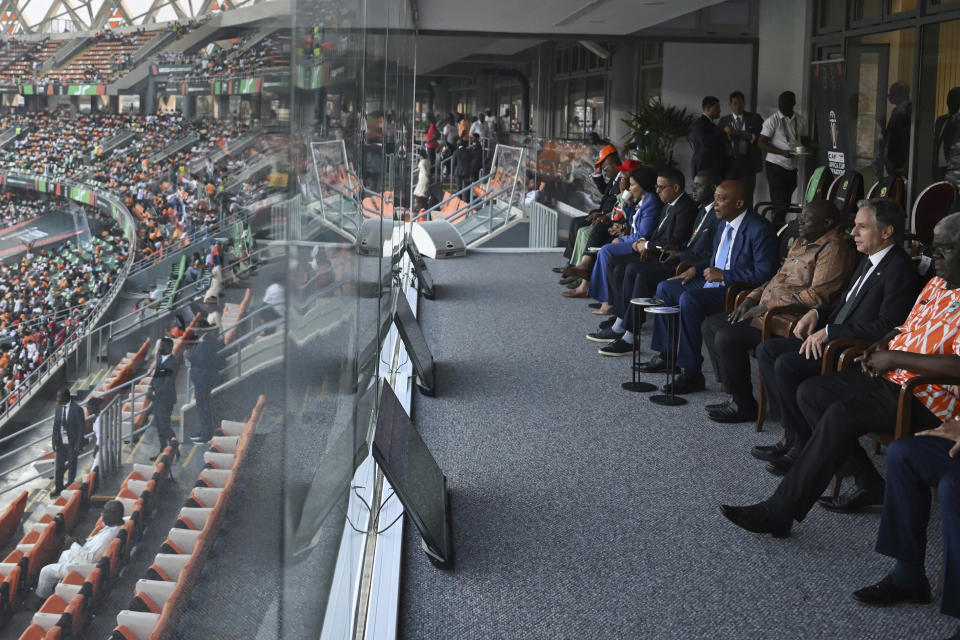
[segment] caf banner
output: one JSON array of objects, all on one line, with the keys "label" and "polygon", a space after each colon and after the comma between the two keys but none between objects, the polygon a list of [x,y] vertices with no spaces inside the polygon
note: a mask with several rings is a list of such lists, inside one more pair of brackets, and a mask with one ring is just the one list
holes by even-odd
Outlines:
[{"label": "caf banner", "polygon": [[849,139],[844,112],[845,97],[844,68],[844,61],[832,60],[813,63],[814,79],[813,88],[817,114],[819,147],[820,151],[820,164],[828,166],[834,174],[839,175],[845,172],[849,163],[847,148]]}]

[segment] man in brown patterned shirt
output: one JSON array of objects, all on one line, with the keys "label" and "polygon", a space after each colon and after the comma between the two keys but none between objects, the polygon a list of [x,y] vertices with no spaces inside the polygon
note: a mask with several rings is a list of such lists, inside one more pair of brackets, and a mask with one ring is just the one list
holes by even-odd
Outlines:
[{"label": "man in brown patterned shirt", "polygon": [[[798,237],[780,269],[771,280],[751,291],[738,308],[730,313],[715,314],[704,321],[703,330],[704,340],[718,376],[725,389],[732,397],[732,402],[707,406],[709,418],[718,422],[741,422],[756,420],[758,405],[754,398],[750,371],[749,350],[761,343],[761,329],[767,312],[775,307],[791,305],[813,308],[829,303],[844,289],[856,263],[856,249],[845,239],[846,220],[832,203],[820,199],[805,205],[798,218]],[[784,318],[780,327],[773,326],[778,335],[787,335],[789,321]],[[780,322],[780,317],[774,317],[774,323]]]}]

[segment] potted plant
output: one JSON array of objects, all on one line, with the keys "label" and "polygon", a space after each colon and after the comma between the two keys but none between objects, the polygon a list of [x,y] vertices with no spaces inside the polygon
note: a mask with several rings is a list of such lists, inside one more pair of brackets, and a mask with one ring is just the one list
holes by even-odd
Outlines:
[{"label": "potted plant", "polygon": [[676,165],[673,156],[674,146],[679,139],[689,137],[695,117],[685,109],[662,103],[659,98],[654,98],[648,102],[640,104],[638,110],[623,122],[629,126],[632,132],[628,139],[628,144],[637,146],[638,158],[645,166],[656,167],[671,167]]}]

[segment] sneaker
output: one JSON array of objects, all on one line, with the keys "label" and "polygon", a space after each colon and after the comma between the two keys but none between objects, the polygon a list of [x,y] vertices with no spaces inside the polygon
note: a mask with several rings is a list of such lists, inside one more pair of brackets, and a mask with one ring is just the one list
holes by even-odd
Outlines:
[{"label": "sneaker", "polygon": [[616,321],[616,317],[611,317],[606,320],[602,321],[599,325],[600,330],[612,328]]},{"label": "sneaker", "polygon": [[612,330],[612,328],[604,328],[599,331],[587,334],[586,338],[591,341],[595,342],[608,343],[618,341],[623,335],[623,333],[619,333]]},{"label": "sneaker", "polygon": [[625,356],[632,355],[633,351],[633,345],[624,341],[620,337],[617,340],[598,350],[598,354],[605,356]]}]

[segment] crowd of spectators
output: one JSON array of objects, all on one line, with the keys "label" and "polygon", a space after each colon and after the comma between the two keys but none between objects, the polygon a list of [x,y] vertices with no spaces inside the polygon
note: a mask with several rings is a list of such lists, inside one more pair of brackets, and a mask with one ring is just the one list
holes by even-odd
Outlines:
[{"label": "crowd of spectators", "polygon": [[[944,213],[926,250],[934,268],[923,274],[904,248],[906,215],[901,203],[889,198],[809,200],[794,220],[781,225],[783,209],[771,208],[772,222],[752,210],[749,180],[730,179],[730,167],[738,150],[746,158],[759,136],[745,133],[741,122],[732,118],[731,125],[701,136],[715,146],[695,156],[693,196],[687,195],[684,175],[674,168],[653,169],[622,157],[612,144],[600,149],[594,178],[602,197],[598,208],[571,222],[566,264],[553,268],[564,275],[565,298],[591,298],[595,315],[608,316],[586,338],[601,345],[600,356],[634,356],[645,314],[635,314],[631,300],[641,298],[664,313],[652,314],[651,358],[638,366],[641,373],[668,373],[667,394],[654,402],[706,390],[705,352],[728,399],[702,407],[707,419],[720,423],[758,422],[762,408],[751,378],[751,352],[755,352],[768,406],[780,419],[785,438],[775,444],[754,447],[750,453],[783,479],[769,499],[748,506],[722,505],[723,516],[742,529],[783,538],[818,504],[831,512],[848,513],[883,506],[877,550],[896,562],[883,580],[852,593],[855,599],[869,605],[928,602],[933,598],[923,565],[931,487],[940,491],[946,557],[941,612],[960,618],[960,473],[954,460],[960,453],[960,391],[955,383],[960,366],[960,213]],[[866,434],[894,434],[901,393],[915,376],[932,376],[913,390],[909,430],[927,436],[895,440],[889,448],[886,479],[879,474],[858,439]],[[855,366],[838,369],[835,362],[824,363],[826,344],[839,337],[863,350]],[[704,98],[705,128],[720,115],[716,98]],[[774,135],[759,134],[760,147],[787,154]],[[821,497],[833,477],[843,482],[848,491]],[[777,117],[782,119],[793,103],[785,91]],[[759,164],[745,163],[739,170],[750,173]]]},{"label": "crowd of spectators", "polygon": [[0,223],[4,227],[10,227],[18,224],[38,217],[44,213],[45,209],[45,203],[38,199],[30,199],[13,192],[6,192],[0,199]]},{"label": "crowd of spectators", "polygon": [[[248,148],[235,156],[225,152],[231,141],[247,131],[246,125],[228,120],[186,119],[177,113],[150,116],[97,114],[73,116],[66,110],[33,115],[27,121],[31,129],[7,151],[0,152],[0,166],[8,170],[17,170],[55,177],[73,177],[108,189],[122,198],[138,220],[138,232],[141,242],[138,251],[140,256],[154,256],[172,243],[184,242],[205,232],[219,219],[227,215],[232,204],[224,189],[231,174],[243,169],[260,151]],[[150,159],[171,143],[194,133],[198,138],[192,146],[154,162]],[[139,133],[129,143],[108,153],[103,151],[104,141],[127,129]],[[218,163],[210,160],[215,154],[224,156]]]},{"label": "crowd of spectators", "polygon": [[223,43],[209,51],[203,50],[192,55],[187,55],[182,52],[167,52],[156,56],[155,61],[162,64],[188,65],[192,68],[173,75],[187,80],[249,75],[264,69],[289,66],[290,38],[287,33],[278,33],[263,39],[255,45],[245,49],[253,36],[252,34]]},{"label": "crowd of spectators", "polygon": [[[66,241],[54,248],[34,250],[31,246],[16,260],[0,266],[0,391],[0,412],[29,387],[31,376],[89,315],[116,280],[119,267],[128,255],[129,248],[121,232],[111,219],[87,206],[86,214],[98,234],[88,239]],[[16,207],[16,197],[8,194],[6,207]],[[35,202],[25,201],[22,206],[30,209]]]}]

